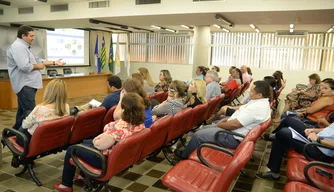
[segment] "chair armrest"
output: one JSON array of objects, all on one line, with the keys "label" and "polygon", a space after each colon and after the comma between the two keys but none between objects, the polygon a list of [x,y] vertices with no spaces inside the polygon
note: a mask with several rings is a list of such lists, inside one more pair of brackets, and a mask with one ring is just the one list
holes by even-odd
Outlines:
[{"label": "chair armrest", "polygon": [[231,156],[234,156],[234,154],[230,151],[224,148],[220,147],[216,145],[210,144],[203,144],[199,146],[197,150],[197,155],[200,161],[205,165],[211,168],[212,169],[216,170],[220,172],[222,171],[220,170],[218,170],[208,163],[202,155],[201,153],[201,149],[204,147],[210,148],[227,154]]},{"label": "chair armrest", "polygon": [[221,129],[223,130],[221,130],[217,132],[216,133],[214,137],[215,142],[220,146],[224,146],[222,144],[221,145],[219,141],[218,137],[219,139],[219,134],[224,133],[230,134],[236,136],[244,138],[245,136],[231,131],[225,130]]},{"label": "chair armrest", "polygon": [[306,150],[311,147],[314,146],[320,147],[322,148],[334,150],[334,148],[326,145],[315,142],[310,142],[312,143],[309,143],[305,145],[303,150],[303,154],[308,161],[313,161],[313,159],[307,154]]},{"label": "chair armrest", "polygon": [[[70,152],[71,154],[72,159],[78,168],[88,176],[95,179],[102,178],[106,173],[107,164],[107,160],[105,156],[99,150],[80,144],[78,144],[73,146]],[[97,174],[90,171],[83,165],[80,162],[76,154],[76,152],[78,149],[83,150],[87,153],[90,153],[97,156],[100,159],[102,167],[101,168],[101,174]]]},{"label": "chair armrest", "polygon": [[[334,170],[334,164],[331,164],[318,161],[314,161],[310,162],[305,166],[304,171],[304,175],[308,182],[315,187],[319,188],[313,181],[308,174],[308,170],[312,167],[314,166],[318,166]],[[328,174],[332,176],[332,177],[334,176],[330,173],[324,170],[320,170],[323,171],[324,171],[325,174]],[[319,174],[318,172],[317,174]]]},{"label": "chair armrest", "polygon": [[[24,157],[26,154],[27,156],[29,144],[27,136],[23,133],[15,129],[11,128],[5,128],[2,132],[2,137],[5,145],[16,155]],[[19,151],[10,143],[8,138],[12,136],[8,136],[9,133],[11,133],[17,136],[21,136],[23,138],[24,142],[24,147],[23,145],[24,151],[22,152]]]}]

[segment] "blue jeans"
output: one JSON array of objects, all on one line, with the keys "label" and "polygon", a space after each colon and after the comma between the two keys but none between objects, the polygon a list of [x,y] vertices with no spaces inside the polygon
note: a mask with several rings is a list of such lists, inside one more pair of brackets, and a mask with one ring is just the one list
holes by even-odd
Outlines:
[{"label": "blue jeans", "polygon": [[35,98],[37,89],[26,86],[24,86],[18,94],[17,92],[18,104],[18,109],[16,115],[16,121],[14,126],[12,127],[17,130],[21,127],[22,123],[22,122],[29,114],[34,108],[35,106]]},{"label": "blue jeans", "polygon": [[[73,186],[73,181],[75,174],[76,166],[72,165],[69,161],[71,157],[71,152],[70,154],[71,148],[74,146],[69,146],[66,152],[66,154],[64,160],[64,166],[62,176],[62,183],[64,186],[71,187]],[[93,153],[88,153],[84,150],[76,150],[76,155],[92,166],[96,168],[100,168],[102,167],[100,159],[95,155],[91,154]],[[95,148],[92,142],[94,140],[90,139],[88,140],[84,140],[82,144],[89,147],[94,148]]]}]

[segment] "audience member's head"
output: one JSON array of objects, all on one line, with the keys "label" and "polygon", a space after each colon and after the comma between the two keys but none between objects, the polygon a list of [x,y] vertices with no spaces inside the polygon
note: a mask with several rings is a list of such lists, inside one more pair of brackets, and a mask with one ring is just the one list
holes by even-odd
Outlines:
[{"label": "audience member's head", "polygon": [[107,81],[108,81],[107,85],[108,85],[110,91],[113,92],[117,90],[122,88],[122,84],[121,79],[117,76],[110,76]]},{"label": "audience member's head", "polygon": [[218,66],[214,66],[210,69],[212,70],[218,72],[216,73],[220,72],[220,68]]},{"label": "audience member's head", "polygon": [[243,84],[242,73],[240,69],[238,68],[234,68],[236,69],[233,69],[231,74],[234,79],[240,79],[241,83],[242,84]]},{"label": "audience member's head", "polygon": [[196,72],[197,77],[198,75],[202,75],[205,76],[206,74],[206,68],[203,66],[198,66]]},{"label": "audience member's head", "polygon": [[206,103],[207,102],[206,97],[206,82],[204,80],[200,79],[196,78],[198,79],[194,79],[192,83],[189,86],[188,91],[190,91],[192,93],[196,93],[197,98],[203,103]]},{"label": "audience member's head", "polygon": [[278,89],[280,89],[282,86],[282,80],[283,82],[282,73],[277,71],[273,73],[273,77],[275,78]]},{"label": "audience member's head", "polygon": [[314,73],[308,76],[309,79],[309,82],[311,85],[315,85],[320,83],[321,81],[320,76],[318,74]]},{"label": "audience member's head", "polygon": [[334,80],[327,80],[325,83],[324,81],[320,88],[321,89],[320,91],[322,96],[327,96],[331,97],[334,96]]},{"label": "audience member's head", "polygon": [[276,86],[276,81],[274,77],[272,76],[265,76],[263,80],[266,82],[273,88]]},{"label": "audience member's head", "polygon": [[154,87],[154,83],[149,72],[147,68],[139,68],[138,70],[141,75],[142,75],[144,80],[147,81],[147,84],[152,87],[153,85]]},{"label": "audience member's head", "polygon": [[67,87],[65,82],[61,79],[53,79],[53,80],[49,82],[45,89],[43,99],[43,105],[52,104],[54,103],[55,105],[56,115],[60,116],[64,116],[66,113],[66,105],[68,98],[67,91]]},{"label": "audience member's head", "polygon": [[205,81],[207,85],[208,84],[214,81],[218,82],[218,73],[214,71],[210,70],[208,71],[207,72],[205,77]]},{"label": "audience member's head", "polygon": [[124,89],[126,93],[136,93],[140,96],[141,96],[144,102],[145,106],[146,109],[150,107],[150,101],[147,96],[146,92],[144,88],[137,80],[131,79],[127,79],[123,84],[123,91]]},{"label": "audience member's head", "polygon": [[252,71],[251,71],[250,67],[247,67],[247,73],[250,75],[252,75]]},{"label": "audience member's head", "polygon": [[231,66],[229,69],[229,74],[231,74],[233,69],[238,68],[234,66]]},{"label": "audience member's head", "polygon": [[122,99],[121,103],[121,107],[123,110],[121,116],[124,121],[129,122],[133,125],[137,126],[143,124],[145,120],[145,115],[144,111],[145,107],[143,99],[136,93],[127,93]]},{"label": "audience member's head", "polygon": [[162,81],[166,82],[167,84],[171,83],[172,79],[170,72],[167,70],[161,70],[160,73],[159,80]]},{"label": "audience member's head", "polygon": [[144,81],[143,76],[139,73],[134,73],[131,75],[133,79],[138,80],[136,81],[140,82],[141,85],[144,85]]},{"label": "audience member's head", "polygon": [[250,93],[250,99],[253,100],[264,98],[269,98],[270,96],[270,87],[268,83],[264,81],[257,81],[251,86]]},{"label": "audience member's head", "polygon": [[247,73],[247,66],[246,65],[242,65],[240,68],[241,72],[243,73]]},{"label": "audience member's head", "polygon": [[282,81],[284,79],[283,74],[284,73],[278,70],[274,72],[277,73],[281,76]]},{"label": "audience member's head", "polygon": [[185,83],[181,81],[177,80],[173,80],[169,85],[169,89],[168,96],[174,98],[174,99],[178,99],[183,98],[184,103],[186,103],[188,102],[190,98],[190,94],[186,91],[187,89],[187,87]]}]

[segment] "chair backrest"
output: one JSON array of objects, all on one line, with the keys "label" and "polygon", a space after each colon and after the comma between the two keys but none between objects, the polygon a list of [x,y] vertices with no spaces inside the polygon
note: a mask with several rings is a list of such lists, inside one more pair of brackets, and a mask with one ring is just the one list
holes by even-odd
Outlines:
[{"label": "chair backrest", "polygon": [[[189,121],[190,121],[192,117],[191,118],[192,112],[192,108],[187,108],[180,111],[174,115],[173,120],[170,126],[168,133],[168,137],[165,143],[166,144],[167,144],[177,137],[182,135],[185,128],[186,127],[189,125]],[[188,118],[188,119],[185,118],[189,117]]]},{"label": "chair backrest", "polygon": [[48,69],[47,71],[47,75],[50,76],[56,76],[58,73],[56,69]]},{"label": "chair backrest", "polygon": [[150,135],[146,138],[143,145],[143,149],[141,155],[140,160],[144,159],[147,156],[163,145],[167,135],[167,133],[173,118],[173,115],[169,114],[159,119],[150,126],[152,127],[149,128],[151,131]]},{"label": "chair backrest", "polygon": [[237,87],[239,88],[233,90],[230,95],[225,101],[224,99],[224,105],[230,104],[233,100],[237,98],[237,97],[241,92],[241,86]]},{"label": "chair backrest", "polygon": [[60,118],[51,120],[43,121],[36,129],[33,135],[29,144],[29,151],[26,157],[30,157],[52,150],[58,148],[63,147],[68,143],[68,139],[71,131],[71,127],[73,126],[75,119],[74,117],[70,116]]},{"label": "chair backrest", "polygon": [[222,97],[218,96],[217,97],[209,99],[208,102],[208,108],[206,114],[206,119],[207,119],[212,115],[214,111],[213,110],[215,109],[218,102],[221,98]]},{"label": "chair backrest", "polygon": [[103,120],[102,126],[101,127],[103,131],[104,126],[109,123],[115,121],[113,115],[115,110],[117,106],[116,104],[115,106],[111,107],[106,114]]},{"label": "chair backrest", "polygon": [[168,90],[167,92],[163,92],[165,93],[163,94],[161,102],[165,101],[166,99],[167,101],[168,95]]},{"label": "chair backrest", "polygon": [[109,180],[115,175],[126,169],[130,166],[136,163],[139,159],[143,146],[145,140],[150,134],[150,129],[143,129],[143,130],[123,139],[119,142],[117,143],[108,157],[108,161],[107,170],[105,176],[99,179],[99,180],[103,181],[107,181]]},{"label": "chair backrest", "polygon": [[203,122],[206,118],[206,113],[208,106],[208,104],[206,103],[204,104],[200,104],[193,108],[193,114],[191,122],[192,124],[191,126],[192,128],[195,127]]},{"label": "chair backrest", "polygon": [[256,142],[259,137],[260,137],[262,133],[261,126],[259,125],[254,126],[248,133],[247,133],[245,137],[242,141],[241,143],[247,142],[249,141]]},{"label": "chair backrest", "polygon": [[262,133],[261,134],[263,133],[271,126],[272,120],[270,117],[268,120],[260,124],[261,129]]},{"label": "chair backrest", "polygon": [[228,191],[229,188],[231,183],[234,179],[239,173],[242,168],[244,167],[251,157],[253,153],[254,147],[254,143],[252,142],[248,142],[243,145],[244,146],[238,147],[238,148],[232,159],[228,164],[224,170],[220,175],[219,180],[215,186],[213,191],[220,192],[224,192]]},{"label": "chair backrest", "polygon": [[163,100],[165,92],[161,91],[159,92],[154,93],[149,96],[150,99],[155,99],[161,103],[163,102]]},{"label": "chair backrest", "polygon": [[250,85],[250,82],[245,82],[243,85],[241,92],[242,95],[249,87]]},{"label": "chair backrest", "polygon": [[63,68],[63,74],[72,74],[72,72],[71,68]]},{"label": "chair backrest", "polygon": [[76,119],[71,132],[70,140],[69,144],[74,144],[79,142],[85,139],[96,136],[101,133],[101,124],[107,110],[103,107],[98,107],[96,108],[90,109],[80,113]]}]

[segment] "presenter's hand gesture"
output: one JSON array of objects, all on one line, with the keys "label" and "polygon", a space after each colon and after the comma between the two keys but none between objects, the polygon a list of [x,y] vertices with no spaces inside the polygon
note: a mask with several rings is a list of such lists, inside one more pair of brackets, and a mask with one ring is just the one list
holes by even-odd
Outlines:
[{"label": "presenter's hand gesture", "polygon": [[62,66],[66,64],[66,62],[63,62],[61,57],[60,59],[56,60],[55,63],[57,66]]}]

